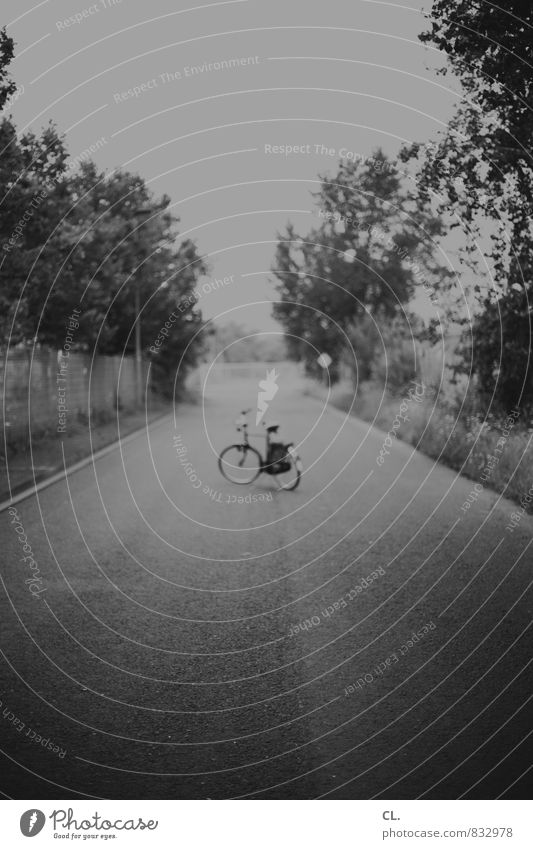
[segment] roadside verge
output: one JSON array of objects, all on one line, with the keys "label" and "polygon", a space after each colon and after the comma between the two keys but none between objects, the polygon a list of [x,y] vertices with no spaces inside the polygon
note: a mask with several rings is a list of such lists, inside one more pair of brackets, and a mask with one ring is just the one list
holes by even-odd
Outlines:
[{"label": "roadside verge", "polygon": [[8,455],[8,462],[2,461],[2,478],[0,486],[0,512],[30,496],[114,450],[121,444],[125,444],[134,439],[146,430],[147,426],[155,424],[166,419],[171,413],[171,408],[167,403],[155,407],[148,415],[146,411],[122,415],[117,423],[116,417],[106,423],[94,426],[89,433],[88,427],[75,429],[65,438],[58,439],[55,435],[38,441],[33,445]]}]

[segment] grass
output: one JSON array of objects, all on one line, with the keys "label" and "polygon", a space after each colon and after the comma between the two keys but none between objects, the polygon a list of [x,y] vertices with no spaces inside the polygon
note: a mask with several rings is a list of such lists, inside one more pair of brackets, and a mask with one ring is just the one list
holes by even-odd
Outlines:
[{"label": "grass", "polygon": [[7,500],[18,492],[64,468],[63,456],[66,465],[70,465],[89,456],[94,452],[145,426],[147,420],[152,421],[172,409],[171,404],[163,399],[153,398],[150,403],[148,414],[145,410],[135,411],[121,410],[118,421],[116,411],[100,411],[91,416],[91,427],[88,426],[88,417],[83,415],[73,416],[67,427],[66,433],[58,434],[56,428],[31,432],[31,446],[28,438],[20,439],[14,444],[8,444],[7,455],[0,458],[0,501]]},{"label": "grass", "polygon": [[[474,412],[468,400],[460,411],[454,410],[453,403],[436,400],[436,393],[429,389],[421,403],[410,403],[407,414],[409,421],[402,422],[400,427],[395,430],[397,437],[434,459],[512,500],[519,502],[533,484],[533,429],[525,427],[519,418],[509,429],[508,436],[504,435],[505,418],[486,422]],[[388,393],[378,384],[371,382],[360,384],[356,397],[348,381],[333,386],[329,401],[331,405],[360,418],[387,432],[392,429],[392,424],[400,409],[400,405],[406,393],[395,396]],[[325,400],[326,389],[310,379],[303,390],[305,394]],[[527,512],[533,512],[533,503],[527,507]],[[494,453],[501,439],[499,452]]]}]

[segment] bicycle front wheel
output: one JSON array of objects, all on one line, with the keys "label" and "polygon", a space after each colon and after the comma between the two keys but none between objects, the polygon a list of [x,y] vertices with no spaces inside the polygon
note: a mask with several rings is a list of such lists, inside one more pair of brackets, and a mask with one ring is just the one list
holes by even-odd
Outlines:
[{"label": "bicycle front wheel", "polygon": [[242,485],[251,483],[258,477],[262,469],[262,460],[261,456],[257,450],[249,445],[236,444],[229,446],[223,450],[219,457],[218,463],[220,471],[224,477],[232,483]]}]

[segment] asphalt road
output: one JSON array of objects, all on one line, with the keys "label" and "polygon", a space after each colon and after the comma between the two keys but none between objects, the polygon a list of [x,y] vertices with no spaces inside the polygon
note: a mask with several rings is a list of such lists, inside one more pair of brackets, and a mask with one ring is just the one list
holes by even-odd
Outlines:
[{"label": "asphalt road", "polygon": [[[529,675],[533,522],[525,516],[512,534],[504,529],[514,505],[484,489],[467,513],[460,508],[474,484],[398,442],[380,467],[376,462],[385,434],[303,395],[280,379],[281,390],[272,407],[286,437],[298,441],[306,472],[296,493],[278,492],[265,475],[247,489],[228,484],[219,474],[215,455],[236,437],[232,420],[242,405],[255,405],[254,385],[241,381],[213,387],[203,406],[185,406],[112,453],[17,505],[17,515],[0,515],[4,556],[1,628],[2,664],[2,792],[10,798],[462,798],[526,797],[530,777],[531,679]],[[22,561],[21,522],[42,580],[30,589],[31,561]],[[174,445],[178,433],[197,478],[188,480]],[[266,496],[249,504],[232,498],[249,494]]]}]

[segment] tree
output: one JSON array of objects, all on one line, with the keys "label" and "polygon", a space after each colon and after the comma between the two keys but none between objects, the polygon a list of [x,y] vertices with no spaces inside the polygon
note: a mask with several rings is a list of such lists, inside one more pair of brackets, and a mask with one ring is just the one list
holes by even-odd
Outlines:
[{"label": "tree", "polygon": [[[42,235],[61,212],[61,194],[57,186],[58,177],[64,171],[67,155],[64,144],[52,123],[38,136],[31,132],[26,133],[19,139],[13,122],[5,117],[0,120],[0,196],[1,200],[0,233],[0,330],[4,339],[9,332],[12,345],[32,338],[33,315],[31,306],[23,291],[38,251],[45,240]],[[16,91],[16,84],[8,78],[8,67],[14,55],[14,43],[3,28],[0,32],[0,109],[4,109]],[[42,270],[47,260],[43,257],[40,264]]]},{"label": "tree", "polygon": [[221,362],[279,362],[285,359],[287,355],[283,336],[258,331],[246,327],[238,322],[232,321],[219,325],[215,325],[213,332],[215,353]]},{"label": "tree", "polygon": [[59,261],[64,252],[64,231],[56,228],[69,207],[69,194],[62,180],[68,155],[63,140],[51,124],[38,136],[28,132],[19,139],[14,124],[7,118],[0,121],[0,143],[3,152],[0,162],[0,189],[2,214],[0,218],[1,259],[0,274],[0,309],[3,334],[11,332],[11,344],[34,340],[39,320],[49,287],[55,276]]},{"label": "tree", "polygon": [[[77,281],[68,288],[68,298],[78,297],[82,312],[76,337],[79,348],[106,354],[133,354],[135,345],[134,328],[137,317],[135,292],[139,295],[142,351],[153,361],[154,382],[161,388],[172,384],[175,369],[180,365],[180,381],[194,362],[202,344],[196,335],[202,323],[201,313],[194,308],[180,311],[178,307],[191,296],[199,277],[208,271],[192,240],[178,241],[177,219],[168,210],[170,199],[166,196],[154,200],[141,176],[117,169],[109,178],[97,171],[93,162],[86,162],[68,180],[73,206],[67,220],[71,249],[64,266],[64,279],[60,291],[64,296],[66,279]],[[166,323],[168,332],[161,345],[154,345]]]},{"label": "tree", "polygon": [[14,55],[14,41],[7,35],[5,27],[0,30],[0,110],[4,109],[7,101],[16,92],[16,85],[8,76],[8,67]]},{"label": "tree", "polygon": [[[0,322],[4,337],[12,345],[63,347],[67,318],[76,307],[81,313],[71,349],[109,354],[133,354],[138,294],[142,349],[154,362],[155,383],[166,388],[179,364],[181,381],[203,347],[196,332],[203,325],[200,311],[195,308],[179,309],[184,300],[190,300],[198,278],[208,270],[191,239],[179,242],[178,219],[169,212],[170,198],[154,199],[141,176],[119,169],[109,176],[99,172],[94,163],[86,160],[74,171],[64,141],[52,123],[38,134],[28,132],[19,137],[11,119],[0,120],[0,192],[2,213],[0,220]],[[16,89],[8,79],[6,69],[13,55],[13,43],[2,30],[0,34],[0,107]],[[172,331],[162,336],[161,329],[168,326]],[[166,342],[155,346],[156,339]]]},{"label": "tree", "polygon": [[279,238],[273,272],[279,281],[280,302],[274,305],[274,315],[285,328],[290,355],[305,362],[309,372],[317,373],[316,356],[324,350],[334,359],[329,373],[335,380],[336,366],[347,343],[346,332],[371,318],[375,321],[390,320],[410,299],[418,282],[448,273],[435,261],[433,239],[442,234],[442,222],[432,214],[429,204],[406,190],[395,165],[379,150],[366,162],[341,161],[337,175],[332,179],[322,176],[321,188],[316,196],[320,225],[303,238],[299,237],[291,224]]},{"label": "tree", "polygon": [[401,159],[417,158],[419,165],[420,186],[425,193],[436,192],[442,196],[442,208],[452,208],[462,220],[469,237],[467,252],[472,256],[476,248],[475,236],[491,221],[495,284],[489,293],[481,294],[481,309],[473,323],[473,367],[484,395],[506,409],[520,402],[527,408],[533,409],[533,370],[531,360],[532,263],[533,161],[529,152],[533,129],[533,6],[524,0],[510,0],[503,6],[466,0],[435,0],[430,15],[431,28],[420,36],[422,41],[431,42],[446,53],[449,66],[461,81],[465,94],[445,134],[434,147],[432,155],[422,154],[418,144],[405,148]]},{"label": "tree", "polygon": [[182,358],[182,379],[198,354],[202,344],[193,337],[203,321],[197,309],[178,313],[166,344],[153,352],[155,339],[179,303],[191,295],[198,279],[207,269],[192,240],[178,241],[177,219],[168,212],[169,197],[154,199],[140,176],[119,169],[108,178],[91,162],[84,162],[75,173],[69,166],[65,143],[51,124],[39,137],[28,133],[19,140],[11,120],[0,122],[0,140],[6,152],[0,163],[0,186],[3,196],[0,236],[2,240],[2,265],[0,269],[0,303],[5,333],[10,332],[10,343],[41,344],[56,348],[64,346],[66,320],[76,306],[81,312],[72,350],[117,354],[133,354],[136,309],[134,293],[138,290],[141,309],[141,343],[145,355],[154,358],[154,372],[158,385],[166,384]]}]

